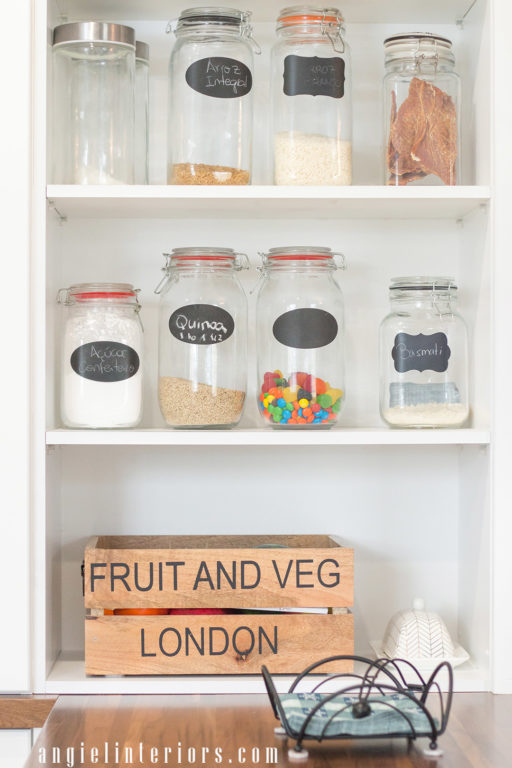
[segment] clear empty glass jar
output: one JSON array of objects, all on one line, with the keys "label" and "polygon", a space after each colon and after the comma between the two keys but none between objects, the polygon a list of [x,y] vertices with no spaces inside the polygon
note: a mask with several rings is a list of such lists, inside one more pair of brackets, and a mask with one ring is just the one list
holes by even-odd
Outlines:
[{"label": "clear empty glass jar", "polygon": [[380,408],[382,418],[392,427],[461,427],[469,416],[468,391],[468,342],[465,322],[456,310],[457,288],[452,278],[412,277],[393,279],[390,288],[391,312],[382,322],[380,332]]},{"label": "clear empty glass jar", "polygon": [[149,47],[145,42],[137,41],[136,46],[135,98],[135,140],[134,163],[134,184],[149,184],[148,164],[149,144]]},{"label": "clear empty glass jar", "polygon": [[229,8],[213,7],[200,7],[183,10],[174,29],[176,41],[170,60],[169,84],[168,155],[168,183],[173,184],[228,184],[245,185],[250,183],[251,174],[253,89],[253,45],[250,13]]},{"label": "clear empty glass jar", "polygon": [[262,417],[274,427],[330,427],[337,421],[344,398],[344,328],[342,291],[333,276],[336,268],[335,253],[328,248],[312,247],[273,248],[263,257],[262,280],[257,298],[258,404]]},{"label": "clear empty glass jar", "polygon": [[61,370],[61,418],[67,427],[110,428],[135,426],[141,418],[142,403],[143,329],[139,316],[140,306],[136,291],[131,284],[86,283],[60,290],[58,300],[63,307]]},{"label": "clear empty glass jar", "polygon": [[388,185],[454,185],[460,182],[460,80],[454,69],[455,61],[451,42],[442,36],[426,33],[395,34],[385,41],[384,118],[385,153],[385,178]]},{"label": "clear empty glass jar", "polygon": [[246,395],[247,377],[247,299],[237,276],[238,271],[248,266],[246,256],[224,248],[177,248],[168,255],[163,278],[155,292],[160,294],[159,323],[159,401],[162,414],[168,425],[175,427],[230,427],[236,425],[241,417]]},{"label": "clear empty glass jar", "polygon": [[352,181],[352,119],[350,51],[345,36],[343,17],[338,9],[318,6],[294,6],[282,10],[278,18],[277,29],[278,40],[272,49],[272,86],[273,98],[272,143],[274,154],[274,182],[279,185],[350,185]]},{"label": "clear empty glass jar", "polygon": [[53,182],[60,184],[133,184],[134,158],[134,90],[135,64],[135,32],[131,27],[103,22],[73,22],[55,27],[53,36]]}]

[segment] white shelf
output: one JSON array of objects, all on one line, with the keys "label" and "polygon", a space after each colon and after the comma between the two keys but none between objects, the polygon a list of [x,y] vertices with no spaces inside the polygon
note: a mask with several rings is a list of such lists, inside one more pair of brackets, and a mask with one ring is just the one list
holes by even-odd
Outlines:
[{"label": "white shelf", "polygon": [[[57,694],[162,694],[166,693],[181,694],[194,694],[265,693],[263,678],[259,675],[196,676],[116,677],[89,677],[85,675],[85,667],[83,659],[72,658],[70,655],[62,654],[54,665],[45,685],[45,690],[36,693]],[[488,675],[486,671],[469,662],[454,670],[454,691],[459,692],[475,692],[488,690]],[[288,690],[295,676],[281,675],[274,678],[278,692],[283,693]],[[354,685],[361,681],[354,677]],[[326,684],[325,691],[330,690]],[[346,685],[351,683],[349,678]]]},{"label": "white shelf", "polygon": [[361,428],[357,429],[339,428],[328,430],[276,430],[264,428],[217,430],[133,429],[129,430],[86,430],[58,429],[46,431],[46,445],[119,445],[220,446],[271,446],[368,445],[486,445],[490,443],[490,431],[480,429],[442,429],[414,430],[378,428]]},{"label": "white shelf", "polygon": [[123,185],[101,186],[48,185],[47,196],[60,215],[69,218],[218,218],[231,219],[244,218],[273,219],[307,215],[311,219],[347,218],[404,219],[419,218],[459,219],[489,201],[491,194],[489,186],[429,187],[413,187],[409,188],[378,186],[324,187],[293,187],[266,185],[242,186],[211,186]]},{"label": "white shelf", "polygon": [[[385,3],[380,0],[344,0],[341,7],[347,23],[365,22],[382,23],[454,23],[463,17],[471,5],[471,0],[429,0],[428,4],[421,0],[391,0]],[[87,14],[90,18],[108,20],[129,19],[164,20],[175,18],[183,7],[183,2],[176,0],[147,0],[143,3],[138,0],[125,0],[121,3],[117,0],[59,0],[59,9],[62,16],[71,19],[84,19],[84,8],[87,8]],[[283,4],[278,4],[273,0],[260,0],[252,5],[254,21],[275,21],[278,13]]]}]

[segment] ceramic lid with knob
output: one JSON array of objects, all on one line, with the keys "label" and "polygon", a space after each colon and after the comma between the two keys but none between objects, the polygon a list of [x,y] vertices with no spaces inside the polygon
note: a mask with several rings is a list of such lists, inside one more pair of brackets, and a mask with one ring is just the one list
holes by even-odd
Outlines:
[{"label": "ceramic lid with knob", "polygon": [[424,601],[420,598],[414,598],[412,610],[404,610],[399,612],[392,617],[387,627],[382,648],[385,655],[391,658],[420,659],[437,659],[441,660],[453,657],[455,652],[455,647],[444,621],[439,615],[424,610]]}]

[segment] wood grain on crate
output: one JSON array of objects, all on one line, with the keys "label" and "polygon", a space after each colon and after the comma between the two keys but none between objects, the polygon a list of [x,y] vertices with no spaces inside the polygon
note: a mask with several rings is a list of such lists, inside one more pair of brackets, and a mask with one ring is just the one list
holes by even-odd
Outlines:
[{"label": "wood grain on crate", "polygon": [[[84,587],[86,608],[219,608],[346,607],[353,605],[353,550],[342,546],[334,536],[155,536],[149,537],[103,536],[90,539],[85,551]],[[277,544],[286,545],[286,548],[257,548]]]},{"label": "wood grain on crate", "polygon": [[[85,642],[86,674],[95,675],[259,674],[264,663],[272,673],[299,673],[314,660],[329,655],[352,654],[354,649],[353,618],[350,613],[340,615],[274,614],[245,615],[118,617],[87,618],[85,622]],[[351,671],[350,662],[329,665],[329,671]]]}]

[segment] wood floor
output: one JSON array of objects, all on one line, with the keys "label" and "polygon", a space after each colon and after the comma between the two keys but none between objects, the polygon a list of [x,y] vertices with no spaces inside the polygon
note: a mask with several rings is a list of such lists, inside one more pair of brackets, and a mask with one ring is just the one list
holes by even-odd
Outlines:
[{"label": "wood floor", "polygon": [[[47,750],[47,765],[52,765],[52,748],[61,747],[62,765],[66,765],[64,749],[75,747],[75,765],[127,766],[131,762],[116,761],[115,746],[133,748],[133,765],[148,767],[154,765],[189,766],[213,768],[221,764],[235,768],[266,764],[266,747],[276,747],[277,765],[289,765],[288,742],[279,740],[274,735],[275,720],[266,696],[247,695],[203,696],[130,696],[63,696],[58,699],[35,746],[26,768],[41,767],[42,748]],[[428,758],[421,755],[425,740],[408,750],[403,741],[361,743],[315,745],[307,744],[310,756],[307,761],[291,764],[319,768],[339,766],[347,768],[512,768],[512,697],[483,694],[456,694],[447,733],[439,740],[444,753],[443,758]],[[91,761],[90,750],[98,747],[98,762]],[[79,762],[81,744],[85,746],[85,763]],[[259,748],[259,761],[251,759],[253,747]],[[186,755],[188,748],[195,748],[195,762]],[[110,757],[104,758],[104,742],[110,745]],[[149,751],[152,747],[158,749],[156,762]],[[139,742],[144,745],[142,762],[139,755]],[[222,749],[222,762],[217,759],[216,748]],[[172,749],[164,763],[164,747]]]}]

